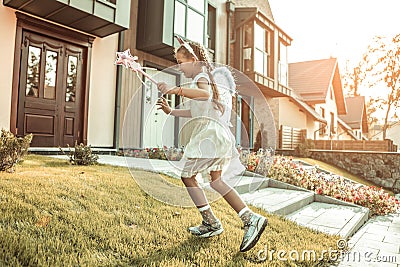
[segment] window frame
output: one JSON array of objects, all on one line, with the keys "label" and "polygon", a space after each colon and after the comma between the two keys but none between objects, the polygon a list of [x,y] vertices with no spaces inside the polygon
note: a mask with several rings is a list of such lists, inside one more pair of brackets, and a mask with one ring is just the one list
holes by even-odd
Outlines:
[{"label": "window frame", "polygon": [[[203,17],[203,29],[202,42],[200,42],[200,43],[206,47],[208,47],[208,24],[207,26],[208,18],[208,1],[204,0],[204,8],[203,6],[204,13],[202,13],[194,7],[189,4],[187,0],[174,0],[174,11],[173,30],[174,34],[177,34],[189,40],[198,42],[200,41],[196,40],[191,40],[193,39],[188,37],[188,18],[189,10],[190,10]],[[175,8],[176,6],[176,2],[180,3],[180,4],[184,5],[185,9],[185,19],[184,32],[184,36],[180,33],[175,32],[176,16]]]}]

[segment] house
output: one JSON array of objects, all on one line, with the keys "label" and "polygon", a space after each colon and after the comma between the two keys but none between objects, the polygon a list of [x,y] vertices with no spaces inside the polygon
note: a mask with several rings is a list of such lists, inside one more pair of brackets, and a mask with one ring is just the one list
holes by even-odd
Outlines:
[{"label": "house", "polygon": [[256,142],[259,147],[276,147],[278,140],[277,130],[278,128],[278,114],[274,110],[274,104],[273,99],[291,96],[292,92],[289,86],[288,75],[288,48],[291,44],[292,38],[281,29],[275,22],[268,1],[260,0],[255,1],[237,0],[235,3],[235,10],[233,18],[233,34],[229,64],[251,80],[244,82],[239,79],[238,84],[239,96],[237,100],[237,114],[240,119],[236,125],[237,132],[236,136],[242,146],[253,148]]},{"label": "house", "polygon": [[[278,98],[274,100],[275,102],[274,106],[276,110],[279,128],[282,132],[282,128],[290,128],[299,130],[303,130],[303,138],[316,140],[331,139],[335,139],[339,135],[338,130],[343,123],[338,121],[339,116],[347,113],[346,105],[344,98],[337,59],[335,58],[323,59],[303,62],[289,63],[289,86],[293,91],[292,95],[288,97]],[[297,145],[293,143],[292,148]],[[281,141],[280,144],[285,143]]]},{"label": "house", "polygon": [[[157,79],[166,80],[173,84],[183,84],[187,81],[171,67],[175,63],[172,54],[173,48],[178,45],[173,36],[177,34],[188,40],[200,42],[207,47],[215,62],[233,66],[236,80],[238,93],[233,104],[232,118],[233,132],[236,136],[237,144],[246,147],[252,148],[261,129],[263,133],[263,146],[275,147],[276,139],[275,123],[269,102],[274,97],[281,97],[289,95],[291,91],[288,87],[287,49],[292,39],[274,23],[268,1],[224,1],[220,0],[208,1],[192,1],[175,0],[172,9],[170,1],[149,1],[139,0],[137,9],[133,5],[131,21],[137,21],[137,27],[132,26],[125,33],[125,47],[131,48],[132,53],[138,56],[143,66],[148,66],[155,70],[146,70]],[[187,120],[168,116],[156,110],[154,105],[158,96],[152,85],[146,79],[142,80],[147,86],[142,85],[131,72],[122,70],[122,79],[124,86],[121,97],[121,123],[122,127],[121,142],[124,147],[132,147],[179,146],[183,128]],[[168,96],[169,104],[178,106],[182,104],[181,99],[174,96]],[[197,28],[196,33],[189,30]],[[143,129],[139,134],[138,129]]]},{"label": "house", "polygon": [[339,116],[341,120],[347,124],[352,130],[354,135],[356,136],[358,140],[367,139],[366,135],[368,134],[368,126],[366,109],[365,100],[365,96],[355,96],[353,97],[349,97],[345,98],[347,109],[347,113]]},{"label": "house", "polygon": [[59,1],[39,0],[31,1],[3,0],[0,9],[0,39],[1,45],[0,56],[2,64],[0,91],[0,128],[4,128],[20,136],[30,133],[34,134],[31,147],[53,147],[71,145],[76,141],[98,147],[115,147],[115,126],[117,79],[116,68],[113,64],[120,41],[120,32],[128,28],[132,22],[130,18],[131,0],[116,0]]},{"label": "house", "polygon": [[[398,122],[393,122],[389,123],[386,134],[386,139],[392,140],[393,144],[397,146],[397,151],[399,151],[400,153],[400,121],[396,121]],[[371,140],[383,140],[383,138],[382,125],[374,125],[373,129],[375,133],[371,138]]]}]

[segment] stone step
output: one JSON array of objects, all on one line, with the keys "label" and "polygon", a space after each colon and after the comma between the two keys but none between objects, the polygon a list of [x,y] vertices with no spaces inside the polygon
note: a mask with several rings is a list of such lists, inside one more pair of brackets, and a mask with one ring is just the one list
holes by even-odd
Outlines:
[{"label": "stone step", "polygon": [[352,206],[318,202],[313,202],[302,208],[287,215],[286,217],[291,220],[296,222],[300,225],[326,233],[340,236],[344,238],[350,237],[359,230],[368,219],[369,210],[365,208],[357,206]]},{"label": "stone step", "polygon": [[247,203],[254,206],[262,209],[268,212],[280,215],[286,215],[291,213],[313,202],[314,200],[314,192],[301,191],[288,189],[269,187],[267,188],[263,188],[256,191],[247,193],[241,194],[242,199]]}]

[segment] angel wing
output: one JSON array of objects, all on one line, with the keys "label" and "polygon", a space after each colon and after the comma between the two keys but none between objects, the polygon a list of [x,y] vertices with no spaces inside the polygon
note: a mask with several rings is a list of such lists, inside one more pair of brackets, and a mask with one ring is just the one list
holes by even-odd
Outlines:
[{"label": "angel wing", "polygon": [[221,119],[225,123],[231,127],[232,125],[230,121],[231,117],[232,105],[232,98],[236,92],[236,84],[233,76],[230,70],[226,67],[216,67],[211,73],[218,88],[219,93],[220,97],[220,103],[224,105],[225,111]]}]

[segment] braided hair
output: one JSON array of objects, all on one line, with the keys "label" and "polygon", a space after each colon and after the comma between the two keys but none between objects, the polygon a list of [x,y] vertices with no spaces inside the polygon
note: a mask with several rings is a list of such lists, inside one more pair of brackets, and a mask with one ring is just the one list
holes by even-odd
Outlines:
[{"label": "braided hair", "polygon": [[[218,89],[215,81],[212,74],[210,73],[212,72],[214,68],[210,62],[208,52],[203,46],[198,43],[194,42],[189,42],[189,45],[192,47],[193,51],[197,57],[202,63],[206,69],[206,71],[209,77],[211,82],[212,94],[212,100],[215,104],[216,105],[216,109],[220,111],[222,115],[223,114],[225,110],[224,106],[220,102],[220,97]],[[175,56],[178,52],[182,53],[185,57],[189,58],[193,56],[183,45],[182,45],[175,50]]]}]

